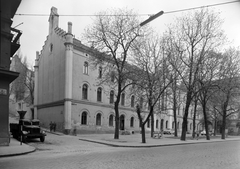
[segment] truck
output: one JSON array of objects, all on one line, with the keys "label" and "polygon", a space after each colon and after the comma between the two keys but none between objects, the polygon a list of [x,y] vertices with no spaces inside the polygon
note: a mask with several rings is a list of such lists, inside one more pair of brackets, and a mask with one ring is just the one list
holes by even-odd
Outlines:
[{"label": "truck", "polygon": [[39,138],[40,138],[40,141],[43,142],[45,141],[45,137],[46,135],[45,131],[40,128],[40,121],[36,119],[31,120],[27,119],[23,119],[23,117],[21,114],[19,121],[19,123],[10,123],[10,131],[14,139],[21,140],[22,142],[26,142],[26,139]]}]

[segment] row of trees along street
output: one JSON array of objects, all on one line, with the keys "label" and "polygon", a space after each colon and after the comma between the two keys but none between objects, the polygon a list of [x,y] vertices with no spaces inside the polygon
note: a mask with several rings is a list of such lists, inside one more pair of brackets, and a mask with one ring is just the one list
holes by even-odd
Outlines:
[{"label": "row of trees along street", "polygon": [[[135,94],[136,110],[141,125],[142,135],[142,142],[146,143],[144,126],[150,118],[151,120],[151,136],[153,136],[154,128],[154,113],[164,113],[166,109],[171,109],[174,115],[175,135],[177,137],[177,112],[182,103],[184,107],[181,140],[186,140],[187,124],[190,106],[194,109],[193,121],[193,137],[195,137],[195,121],[197,113],[199,109],[203,112],[203,124],[207,124],[211,117],[222,117],[222,139],[225,139],[226,119],[232,117],[235,113],[239,111],[239,100],[235,97],[239,96],[239,75],[240,71],[239,67],[240,55],[239,49],[232,47],[224,48],[227,43],[227,39],[221,27],[222,22],[217,13],[205,8],[202,9],[190,12],[176,19],[161,36],[156,34],[148,25],[140,27],[138,15],[131,10],[121,9],[104,12],[100,12],[92,26],[88,27],[84,34],[85,40],[91,44],[94,50],[93,55],[90,59],[94,67],[102,65],[103,77],[99,79],[99,85],[104,84],[115,90],[114,111],[115,109],[115,129],[114,138],[119,140],[119,105],[122,93],[127,90],[129,95]],[[171,107],[164,107],[163,99],[168,96]],[[210,140],[208,128],[208,125],[204,125],[206,132],[206,139]],[[147,112],[142,110],[142,102],[147,104],[148,108]],[[184,97],[180,96],[184,93]]]}]

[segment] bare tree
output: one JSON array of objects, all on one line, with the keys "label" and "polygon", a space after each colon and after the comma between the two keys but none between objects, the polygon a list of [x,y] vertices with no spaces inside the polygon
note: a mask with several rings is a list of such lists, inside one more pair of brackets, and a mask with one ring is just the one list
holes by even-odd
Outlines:
[{"label": "bare tree", "polygon": [[118,9],[112,11],[100,12],[97,16],[95,21],[93,25],[87,29],[84,35],[87,41],[91,43],[92,47],[98,51],[103,53],[96,52],[91,59],[91,63],[96,66],[97,65],[103,65],[103,77],[99,80],[99,84],[103,83],[110,86],[110,88],[116,90],[115,94],[116,98],[114,103],[115,117],[115,128],[114,139],[119,139],[119,107],[120,99],[122,94],[125,90],[132,83],[127,79],[131,79],[132,71],[130,66],[129,68],[127,63],[129,50],[132,44],[138,36],[143,36],[144,31],[141,31],[139,25],[139,21],[136,14],[132,10],[122,9]]},{"label": "bare tree", "polygon": [[237,96],[239,95],[240,91],[240,51],[235,48],[229,48],[222,56],[222,57],[219,68],[219,78],[216,82],[219,88],[218,92],[215,96],[215,107],[216,111],[220,113],[222,117],[222,134],[221,138],[225,140],[225,136],[226,122],[228,117],[238,112],[239,110],[239,101]]},{"label": "bare tree", "polygon": [[209,122],[208,115],[208,104],[211,98],[217,90],[216,85],[214,81],[217,79],[218,75],[218,69],[220,61],[220,55],[212,51],[210,51],[202,61],[202,62],[199,66],[199,71],[197,87],[198,87],[199,91],[198,96],[200,104],[201,102],[202,108],[206,134],[206,139],[209,140],[210,140],[208,125],[208,120]]},{"label": "bare tree", "polygon": [[[145,125],[149,120],[151,116],[151,137],[153,137],[154,127],[154,111],[159,111],[156,106],[160,99],[162,95],[169,85],[171,84],[172,80],[169,74],[167,65],[164,62],[163,53],[159,37],[154,34],[151,35],[138,40],[134,45],[133,50],[133,58],[132,63],[139,69],[136,73],[135,79],[137,86],[135,89],[135,94],[136,92],[139,98],[145,98],[145,102],[146,102],[148,107],[148,111],[147,118],[143,119],[141,115],[143,107],[142,104],[143,100],[140,99],[139,106],[137,107],[137,111],[140,122],[142,133],[142,142],[144,143],[146,142],[145,137]],[[165,72],[165,74],[162,73]]]},{"label": "bare tree", "polygon": [[214,13],[206,9],[202,9],[193,13],[189,13],[182,17],[176,19],[176,24],[170,26],[167,32],[167,48],[168,46],[167,54],[169,61],[180,77],[186,91],[186,98],[184,114],[183,118],[181,140],[186,140],[186,136],[188,115],[189,108],[193,99],[197,92],[195,91],[199,73],[199,67],[206,56],[206,54],[214,48],[216,48],[222,44],[224,38],[223,33],[221,29],[221,21],[216,13]]}]

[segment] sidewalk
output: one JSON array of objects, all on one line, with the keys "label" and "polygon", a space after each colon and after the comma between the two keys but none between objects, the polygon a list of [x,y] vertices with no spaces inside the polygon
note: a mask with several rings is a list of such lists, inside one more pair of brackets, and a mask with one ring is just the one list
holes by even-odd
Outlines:
[{"label": "sidewalk", "polygon": [[160,139],[156,138],[150,138],[148,133],[147,135],[146,133],[146,143],[142,143],[141,136],[140,134],[126,135],[120,135],[118,140],[113,138],[113,134],[86,134],[84,135],[78,135],[79,139],[79,140],[91,142],[116,147],[130,147],[134,148],[155,147],[166,146],[181,145],[190,144],[207,143],[218,142],[229,141],[240,140],[240,136],[229,136],[224,140],[222,140],[219,135],[219,137],[211,138],[210,140],[206,140],[205,136],[201,136],[198,140],[194,139],[189,139],[189,138],[185,141],[181,141],[180,138],[174,138],[174,136],[165,135],[161,138]]},{"label": "sidewalk", "polygon": [[0,146],[0,157],[6,157],[10,156],[21,155],[33,152],[37,149],[36,148],[23,143],[22,144],[22,145],[19,144],[21,143],[17,140],[13,138],[11,138],[9,146]]}]

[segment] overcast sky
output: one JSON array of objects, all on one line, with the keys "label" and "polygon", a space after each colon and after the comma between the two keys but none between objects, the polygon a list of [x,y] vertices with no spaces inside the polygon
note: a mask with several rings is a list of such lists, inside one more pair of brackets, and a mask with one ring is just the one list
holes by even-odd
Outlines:
[{"label": "overcast sky", "polygon": [[[48,34],[48,19],[52,5],[58,9],[59,19],[59,27],[67,31],[67,22],[70,21],[73,25],[73,34],[81,41],[82,34],[87,26],[93,23],[94,16],[60,16],[63,15],[93,15],[100,11],[116,8],[125,8],[132,9],[139,14],[154,14],[162,10],[166,12],[209,5],[233,1],[236,0],[162,0],[92,0],[22,0],[16,14],[40,14],[45,16],[36,16],[14,15],[12,27],[14,27],[22,22],[24,23],[15,28],[24,32],[20,38],[21,48],[22,55],[27,57],[28,62],[33,66],[36,55],[36,51],[40,51]],[[228,39],[232,41],[232,46],[240,46],[240,0],[237,2],[211,7],[208,8],[220,13],[220,18],[224,20],[223,29],[227,35]],[[174,18],[182,15],[187,12],[177,12],[175,13],[168,13],[164,14],[155,20],[149,23],[157,32],[161,33],[166,30],[166,25],[174,22]],[[143,21],[149,17],[145,15],[141,17]]]}]

